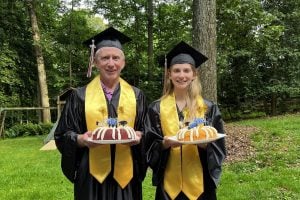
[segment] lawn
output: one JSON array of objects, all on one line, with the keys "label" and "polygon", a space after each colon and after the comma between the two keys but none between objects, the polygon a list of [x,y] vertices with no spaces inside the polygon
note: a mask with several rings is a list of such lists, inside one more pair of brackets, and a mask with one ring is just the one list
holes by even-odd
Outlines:
[{"label": "lawn", "polygon": [[[254,126],[260,129],[251,135],[251,144],[255,150],[255,155],[242,161],[230,163],[225,163],[221,181],[218,191],[218,200],[246,200],[250,199],[269,200],[291,200],[300,199],[300,158],[299,154],[300,134],[300,114],[251,120],[232,123],[237,126]],[[24,200],[64,200],[73,199],[73,190],[72,185],[62,174],[60,167],[60,156],[58,151],[42,151],[38,150],[43,146],[43,141],[44,137],[39,136],[37,137],[30,137],[0,140],[0,199],[7,200],[23,199]],[[151,184],[151,172],[150,169],[143,184],[144,190],[144,199],[149,200],[154,199],[154,188]]]},{"label": "lawn", "polygon": [[260,129],[255,133],[251,134],[251,144],[255,150],[255,155],[246,160],[234,163],[228,164],[225,163],[223,170],[224,171],[219,189],[218,190],[218,197],[222,200],[246,200],[250,199],[269,200],[300,200],[300,157],[299,153],[300,137],[300,114],[288,115],[276,117],[242,121],[234,124],[245,126],[254,126]]}]

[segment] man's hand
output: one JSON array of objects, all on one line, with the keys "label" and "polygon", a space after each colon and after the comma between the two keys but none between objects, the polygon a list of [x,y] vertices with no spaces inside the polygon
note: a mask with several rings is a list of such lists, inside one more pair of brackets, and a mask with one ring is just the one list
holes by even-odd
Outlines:
[{"label": "man's hand", "polygon": [[142,137],[142,132],[140,131],[135,131],[136,135],[136,139],[131,142],[127,143],[127,145],[131,146],[139,144]]},{"label": "man's hand", "polygon": [[100,144],[96,144],[88,140],[89,137],[91,137],[92,133],[91,131],[88,131],[83,134],[78,135],[77,138],[77,143],[79,147],[86,147],[91,148],[96,146]]},{"label": "man's hand", "polygon": [[164,138],[162,144],[164,149],[171,148],[169,147],[173,148],[178,147],[183,145],[178,141],[171,138],[167,136],[164,136]]}]

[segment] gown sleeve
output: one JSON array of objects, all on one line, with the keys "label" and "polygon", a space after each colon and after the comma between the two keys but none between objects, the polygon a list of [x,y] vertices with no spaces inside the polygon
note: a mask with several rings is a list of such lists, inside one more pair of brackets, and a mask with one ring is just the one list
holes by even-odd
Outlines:
[{"label": "gown sleeve", "polygon": [[145,126],[145,135],[146,143],[145,141],[146,155],[147,163],[153,171],[152,182],[154,186],[157,186],[163,179],[163,174],[165,170],[166,165],[169,154],[169,150],[167,148],[166,150],[162,148],[163,135],[161,126],[160,117],[160,101],[156,101],[149,105],[148,112],[146,117]]},{"label": "gown sleeve", "polygon": [[[226,156],[225,139],[226,138],[222,138],[220,139],[208,144],[206,150],[204,150],[204,154],[205,154],[203,157],[205,158],[204,163],[206,163],[207,169],[212,180],[214,184],[214,187],[218,187],[217,186],[220,180],[221,172],[221,167],[224,160]],[[206,104],[208,105],[208,110],[206,114],[206,120],[208,123],[208,125],[212,126],[217,129],[218,133],[225,133],[220,111],[218,107],[215,103],[206,100]],[[203,151],[202,154],[203,155]]]},{"label": "gown sleeve", "polygon": [[82,149],[77,146],[77,134],[83,134],[87,130],[86,126],[84,110],[84,98],[85,88],[80,88],[78,89],[74,89],[67,100],[55,131],[54,136],[57,148],[61,154],[61,167],[64,174],[71,182],[75,182],[74,181],[76,177],[76,173],[82,153]]},{"label": "gown sleeve", "polygon": [[146,175],[147,167],[145,156],[145,139],[144,135],[145,131],[144,122],[146,117],[147,107],[146,97],[142,91],[134,87],[133,86],[136,95],[137,101],[137,105],[136,112],[137,110],[136,116],[134,129],[137,131],[141,131],[143,134],[140,144],[131,146],[133,155],[136,168],[134,171],[134,176],[139,178],[139,180],[141,183],[144,179]]}]

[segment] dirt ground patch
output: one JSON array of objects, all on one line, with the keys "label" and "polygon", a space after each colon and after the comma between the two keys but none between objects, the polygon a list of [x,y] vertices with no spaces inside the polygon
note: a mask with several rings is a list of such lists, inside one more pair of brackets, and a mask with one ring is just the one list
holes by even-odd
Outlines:
[{"label": "dirt ground patch", "polygon": [[254,155],[255,154],[255,150],[254,149],[251,145],[250,135],[259,130],[255,127],[247,126],[240,126],[229,124],[225,124],[225,131],[227,136],[225,139],[226,143],[227,157],[225,161],[227,163],[231,163],[231,162],[244,160]]}]

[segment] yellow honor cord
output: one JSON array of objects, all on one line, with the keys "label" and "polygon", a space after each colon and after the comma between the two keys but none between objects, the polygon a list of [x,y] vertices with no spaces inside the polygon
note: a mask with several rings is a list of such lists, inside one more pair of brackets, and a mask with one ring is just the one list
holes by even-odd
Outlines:
[{"label": "yellow honor cord", "polygon": [[[106,101],[105,96],[101,87],[100,80],[100,76],[97,76],[89,83],[86,89],[85,104],[85,109],[87,128],[90,132],[97,128],[96,122],[98,121],[102,122],[108,118],[108,114]],[[89,156],[90,172],[100,183],[104,183],[103,182],[111,170],[111,160],[110,145],[100,145],[96,147],[89,150]],[[116,147],[115,157],[114,176],[115,180],[119,183],[119,185],[123,188],[129,183],[133,176],[133,164],[130,147],[126,145],[117,144]],[[128,126],[133,127],[135,122],[136,108],[136,100],[134,92],[131,86],[126,82],[122,79],[120,79],[120,95],[118,111],[118,120],[124,120],[128,121]]]},{"label": "yellow honor cord", "polygon": [[[170,149],[170,156],[168,160],[164,176],[164,187],[171,199],[175,199],[181,191],[190,199],[197,199],[203,192],[203,171],[201,162],[199,156],[198,149],[196,145],[183,145],[181,149],[180,147]],[[161,123],[163,134],[166,136],[174,136],[178,132],[179,128],[179,120],[177,111],[175,98],[174,94],[167,96],[161,100],[160,107]],[[205,109],[203,99],[199,96],[197,100],[197,117],[204,117]]]}]

